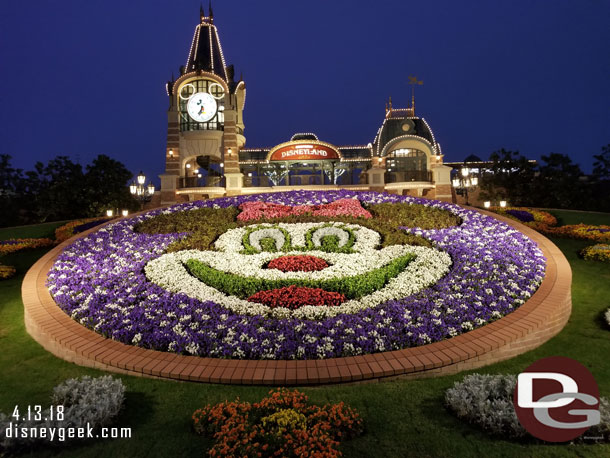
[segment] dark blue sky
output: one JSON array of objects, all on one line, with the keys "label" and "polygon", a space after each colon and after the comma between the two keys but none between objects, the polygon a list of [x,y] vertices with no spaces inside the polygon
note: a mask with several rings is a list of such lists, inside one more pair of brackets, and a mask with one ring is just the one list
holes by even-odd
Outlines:
[{"label": "dark blue sky", "polygon": [[[212,4],[226,61],[235,64],[237,77],[242,71],[247,85],[245,118],[247,147],[272,146],[288,139],[294,132],[315,131],[321,139],[337,145],[364,144],[372,141],[383,119],[385,101],[391,94],[395,107],[405,106],[410,97],[407,77],[414,74],[425,83],[417,89],[416,114],[427,119],[448,160],[460,160],[472,153],[484,158],[501,147],[516,150],[533,159],[552,152],[568,154],[588,172],[593,158],[610,139],[610,0],[432,1],[385,0],[373,1],[219,1]],[[198,19],[199,0],[136,0],[63,0],[59,1],[3,2],[0,12],[0,153],[12,154],[16,166],[29,170],[36,160],[46,161],[62,153],[85,164],[101,152],[124,162],[133,173],[143,169],[148,176],[163,173],[168,99],[163,85],[184,64]]]}]

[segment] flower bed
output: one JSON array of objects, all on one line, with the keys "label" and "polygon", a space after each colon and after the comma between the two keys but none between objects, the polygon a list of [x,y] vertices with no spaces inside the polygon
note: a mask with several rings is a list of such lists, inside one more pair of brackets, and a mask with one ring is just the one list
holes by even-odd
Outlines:
[{"label": "flower bed", "polygon": [[[75,320],[106,337],[147,348],[212,357],[258,359],[327,358],[391,350],[430,343],[466,332],[508,314],[529,299],[544,277],[545,260],[536,245],[523,234],[488,216],[450,204],[404,196],[345,191],[293,192],[264,195],[265,201],[286,206],[321,205],[342,199],[358,199],[367,210],[386,203],[387,208],[430,207],[436,212],[450,214],[462,224],[435,229],[423,229],[404,226],[391,228],[388,220],[341,217],[335,222],[311,214],[291,216],[290,221],[262,219],[252,223],[238,221],[236,207],[261,198],[251,195],[188,203],[119,221],[72,243],[60,256],[49,273],[48,287],[58,305]],[[369,276],[365,286],[377,280],[380,271],[393,270],[369,291],[359,292],[340,305],[307,305],[295,309],[248,302],[247,297],[229,295],[189,274],[185,264],[195,259],[210,278],[240,279],[241,284],[277,282],[274,289],[297,285],[298,280],[318,282],[299,286],[328,290],[328,281],[352,292],[348,286],[359,275]],[[285,272],[264,267],[273,259],[306,254],[326,260],[330,267],[314,272]],[[154,234],[134,231],[134,227],[164,229],[173,224],[171,232]],[[336,233],[313,237],[323,227],[337,228]],[[269,230],[266,236],[252,238],[256,231]],[[177,249],[188,240],[188,250]],[[204,219],[218,212],[218,218]],[[191,249],[198,243],[204,248]]]},{"label": "flower bed", "polygon": [[340,293],[325,290],[321,288],[300,287],[295,285],[263,291],[259,291],[246,299],[250,302],[260,303],[272,308],[282,307],[292,310],[306,306],[337,306],[346,301],[346,297]]},{"label": "flower bed", "polygon": [[110,220],[112,218],[101,218],[97,217],[95,218],[91,218],[75,220],[65,224],[59,227],[55,230],[55,238],[57,243],[63,242],[68,239],[74,235],[92,228],[102,224]]},{"label": "flower bed", "polygon": [[327,204],[315,205],[301,205],[291,206],[273,203],[257,201],[255,202],[246,202],[238,207],[243,211],[238,215],[237,219],[241,221],[248,221],[266,219],[282,218],[297,215],[310,214],[314,216],[324,216],[331,217],[346,216],[368,218],[372,217],[371,213],[363,208],[358,200],[352,199],[341,199]]},{"label": "flower bed", "polygon": [[557,219],[551,214],[547,212],[524,207],[492,207],[490,210],[518,221],[536,229],[542,226],[557,226]]},{"label": "flower bed", "polygon": [[0,240],[0,256],[19,251],[27,249],[32,249],[41,248],[53,245],[54,242],[50,239],[46,238],[25,238],[21,239],[16,239]]},{"label": "flower bed", "polygon": [[545,227],[540,229],[541,232],[547,235],[584,240],[588,240],[600,243],[610,243],[610,226],[604,225],[595,226],[583,224],[578,224],[576,225],[569,225],[557,227]]},{"label": "flower bed", "polygon": [[342,456],[338,448],[341,441],[357,436],[363,432],[362,421],[358,413],[343,403],[325,405],[321,407],[309,403],[306,395],[296,390],[279,389],[270,391],[267,397],[254,404],[239,401],[225,402],[199,409],[192,414],[193,426],[196,433],[213,437],[215,443],[208,453],[212,456],[234,457],[239,456],[270,456],[293,457],[307,456],[332,457]]},{"label": "flower bed", "polygon": [[586,247],[580,251],[581,256],[586,260],[592,260],[606,262],[610,262],[610,244],[597,244],[592,246]]},{"label": "flower bed", "polygon": [[597,226],[582,224],[561,226],[557,227],[557,221],[555,217],[549,213],[540,210],[518,207],[509,207],[505,208],[497,207],[492,207],[490,210],[518,221],[546,235],[559,237],[563,237],[605,243],[610,242],[610,226],[604,225]]},{"label": "flower bed", "polygon": [[0,280],[8,279],[13,277],[16,273],[16,271],[15,267],[0,264]]},{"label": "flower bed", "polygon": [[295,255],[293,256],[284,256],[271,260],[265,267],[269,269],[276,269],[285,272],[307,272],[320,271],[330,266],[327,261],[318,257],[307,255]]}]

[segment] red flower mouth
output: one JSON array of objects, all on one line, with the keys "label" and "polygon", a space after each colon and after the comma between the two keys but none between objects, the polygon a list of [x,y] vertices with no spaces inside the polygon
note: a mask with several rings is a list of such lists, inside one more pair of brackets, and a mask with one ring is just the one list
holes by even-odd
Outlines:
[{"label": "red flower mouth", "polygon": [[319,288],[299,287],[295,285],[271,290],[261,291],[256,293],[247,299],[250,302],[260,303],[268,306],[272,308],[279,307],[283,307],[294,310],[306,305],[321,306],[321,305],[332,306],[337,306],[346,301],[346,297],[341,293],[325,291]]},{"label": "red flower mouth", "polygon": [[292,256],[283,256],[269,261],[266,266],[267,269],[277,269],[283,272],[307,272],[320,271],[330,266],[327,261],[321,258],[309,255],[294,255]]}]

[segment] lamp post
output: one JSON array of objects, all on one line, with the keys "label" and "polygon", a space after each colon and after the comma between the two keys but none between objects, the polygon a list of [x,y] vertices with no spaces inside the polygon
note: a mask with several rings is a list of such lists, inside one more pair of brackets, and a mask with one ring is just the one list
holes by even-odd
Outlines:
[{"label": "lamp post", "polygon": [[478,184],[478,178],[475,176],[471,176],[471,170],[467,167],[462,167],[457,177],[452,180],[452,184],[458,193],[459,194],[463,194],[466,200],[465,204],[470,205],[468,201],[468,190],[471,188],[475,188]]},{"label": "lamp post", "polygon": [[133,196],[142,203],[149,202],[154,194],[155,190],[154,185],[150,182],[145,186],[146,181],[146,177],[141,170],[135,180],[130,186],[130,191]]}]

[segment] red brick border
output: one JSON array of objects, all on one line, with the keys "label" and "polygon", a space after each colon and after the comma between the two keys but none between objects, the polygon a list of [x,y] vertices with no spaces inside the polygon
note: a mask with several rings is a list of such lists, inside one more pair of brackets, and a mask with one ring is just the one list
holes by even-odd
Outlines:
[{"label": "red brick border", "polygon": [[[489,364],[516,356],[537,347],[561,331],[567,322],[571,312],[571,270],[568,262],[559,249],[545,237],[528,227],[493,213],[481,211],[518,229],[537,243],[547,258],[547,267],[544,281],[532,297],[516,311],[493,323],[447,340],[419,347],[367,355],[321,360],[231,360],[179,355],[135,347],[104,338],[74,321],[56,305],[45,285],[48,271],[65,246],[73,242],[74,238],[63,243],[46,254],[27,272],[22,287],[25,325],[29,334],[48,351],[61,358],[80,365],[133,375],[215,383],[269,385],[300,385],[366,381],[372,381],[391,377],[416,378],[451,374]],[[98,229],[84,232],[80,237]]]}]

